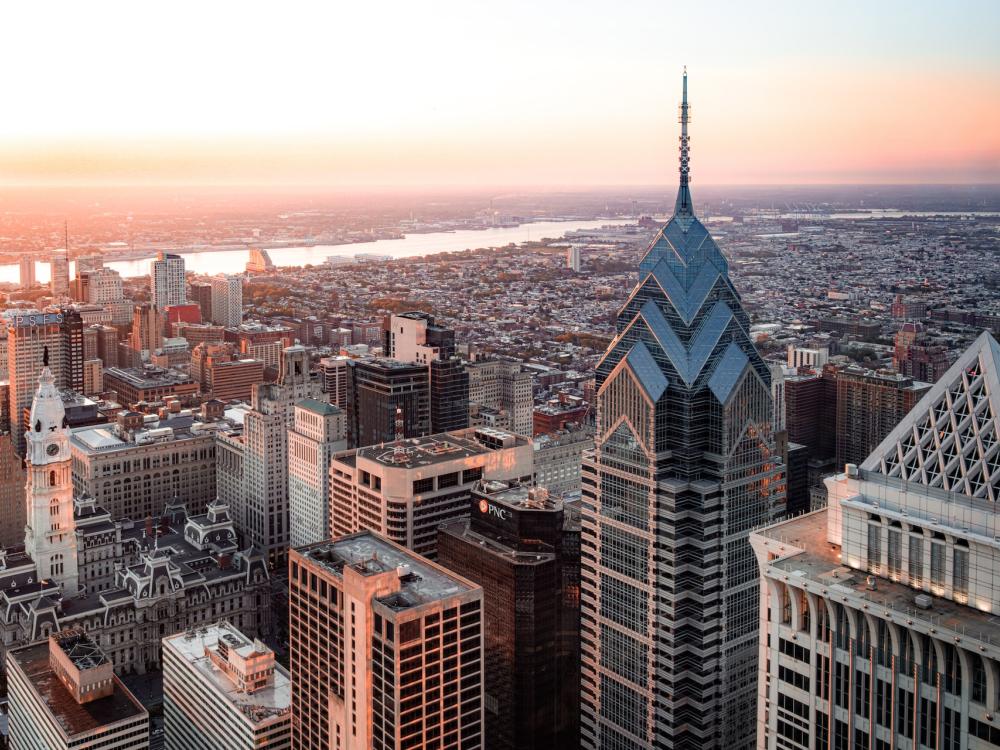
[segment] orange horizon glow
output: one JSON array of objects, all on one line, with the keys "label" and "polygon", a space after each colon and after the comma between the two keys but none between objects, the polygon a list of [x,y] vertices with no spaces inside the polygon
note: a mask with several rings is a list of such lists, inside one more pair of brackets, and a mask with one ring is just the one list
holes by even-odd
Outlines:
[{"label": "orange horizon glow", "polygon": [[[114,2],[100,19],[92,9],[69,4],[62,10],[83,27],[96,25],[93,37],[77,34],[71,18],[57,29],[47,54],[28,58],[33,40],[14,37],[0,58],[12,75],[8,110],[0,123],[0,185],[244,185],[364,187],[673,185],[676,181],[677,106],[682,63],[689,65],[692,106],[692,170],[694,185],[1000,183],[1000,57],[989,41],[1000,20],[1000,5],[968,0],[949,10],[932,3],[851,3],[821,13],[792,4],[768,14],[723,5],[705,10],[637,0],[613,14],[595,4],[554,2],[544,9],[514,1],[508,12],[492,14],[449,0],[421,9],[389,2],[384,13],[292,3],[286,13],[269,12],[224,2],[206,9],[182,0],[168,16]],[[17,8],[12,19],[27,24],[38,9]]]}]

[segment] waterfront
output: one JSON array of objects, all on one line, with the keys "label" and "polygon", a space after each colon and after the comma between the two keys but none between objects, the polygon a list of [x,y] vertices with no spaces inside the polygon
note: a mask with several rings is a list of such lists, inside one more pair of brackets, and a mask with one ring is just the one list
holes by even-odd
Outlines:
[{"label": "waterfront", "polygon": [[[276,266],[300,266],[320,264],[329,256],[352,256],[356,254],[373,254],[400,258],[480,248],[493,248],[546,238],[560,238],[572,231],[633,223],[635,220],[613,219],[595,220],[547,221],[481,230],[464,230],[409,235],[398,239],[387,239],[364,243],[275,248],[268,251]],[[186,270],[205,275],[242,272],[249,256],[249,249],[234,250],[181,252],[185,260]],[[148,275],[153,256],[143,259],[107,262],[106,266],[117,271],[125,278]],[[0,282],[19,283],[19,268],[15,265],[1,265],[0,270]],[[46,283],[50,277],[49,263],[36,262],[36,276],[39,282]],[[70,274],[75,273],[75,263],[71,263]]]}]

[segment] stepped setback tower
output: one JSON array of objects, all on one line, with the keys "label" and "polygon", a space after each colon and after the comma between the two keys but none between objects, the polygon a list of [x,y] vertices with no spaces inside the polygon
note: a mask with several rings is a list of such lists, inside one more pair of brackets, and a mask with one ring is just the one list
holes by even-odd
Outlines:
[{"label": "stepped setback tower", "polygon": [[640,264],[639,282],[617,315],[617,334],[597,367],[597,434],[594,454],[584,460],[582,524],[582,688],[581,747],[603,750],[685,748],[749,748],[754,746],[759,580],[748,532],[783,515],[785,496],[783,468],[772,438],[771,373],[749,338],[749,318],[730,280],[726,259],[694,212],[689,185],[689,109],[685,71],[680,116],[680,183],[673,216],[655,237]]}]

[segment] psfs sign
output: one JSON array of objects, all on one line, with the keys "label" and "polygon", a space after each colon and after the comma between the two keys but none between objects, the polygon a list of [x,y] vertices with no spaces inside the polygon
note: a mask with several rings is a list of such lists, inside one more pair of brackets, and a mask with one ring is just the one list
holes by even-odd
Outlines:
[{"label": "psfs sign", "polygon": [[14,317],[14,326],[19,328],[26,327],[32,327],[56,324],[60,324],[64,321],[64,317],[62,313],[35,313],[37,314],[19,315]]}]

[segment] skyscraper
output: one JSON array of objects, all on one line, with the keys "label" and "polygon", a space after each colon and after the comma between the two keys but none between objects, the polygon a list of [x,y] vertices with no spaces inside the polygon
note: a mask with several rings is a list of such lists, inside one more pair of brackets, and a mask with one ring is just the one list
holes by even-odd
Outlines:
[{"label": "skyscraper", "polygon": [[182,305],[186,303],[185,274],[185,265],[183,257],[179,255],[160,252],[151,264],[150,277],[150,285],[152,304],[157,308],[162,310],[171,305]]},{"label": "skyscraper", "polygon": [[566,266],[568,269],[578,273],[581,271],[581,252],[579,247],[572,246],[567,250],[566,257]]},{"label": "skyscraper", "polygon": [[577,750],[579,744],[579,517],[577,508],[565,508],[562,500],[549,495],[547,491],[511,482],[481,482],[472,493],[470,517],[441,525],[438,537],[438,561],[445,567],[483,587],[484,595],[486,750]]},{"label": "skyscraper", "polygon": [[151,355],[162,346],[163,338],[162,333],[163,329],[161,309],[147,304],[135,306],[129,341],[129,348],[132,353],[133,361],[127,364],[134,367],[150,361]]},{"label": "skyscraper", "polygon": [[243,281],[240,276],[228,274],[222,274],[211,279],[211,319],[213,323],[228,327],[238,327],[242,321],[243,289]]},{"label": "skyscraper", "polygon": [[329,468],[332,455],[347,448],[345,413],[336,406],[316,399],[303,399],[296,404],[293,425],[288,432],[289,538],[291,546],[298,547],[330,538],[329,499]]},{"label": "skyscraper", "polygon": [[758,749],[805,750],[812,748],[1000,748],[998,706],[1000,582],[997,577],[997,547],[1000,536],[1000,344],[984,332],[860,465],[847,464],[845,472],[826,479],[829,506],[753,533],[752,540],[762,575],[760,646],[761,655]]},{"label": "skyscraper", "polygon": [[35,260],[34,256],[26,256],[21,258],[20,263],[20,283],[21,287],[26,289],[36,285]]},{"label": "skyscraper", "polygon": [[729,278],[727,260],[694,213],[689,186],[687,75],[680,113],[680,185],[672,218],[657,234],[640,263],[639,281],[619,312],[616,335],[596,368],[596,452],[584,460],[581,595],[582,638],[581,746],[590,749],[747,748],[753,747],[756,709],[758,577],[748,531],[781,515],[784,503],[783,474],[773,441],[770,371],[749,337],[749,318]]},{"label": "skyscraper", "polygon": [[68,297],[70,290],[69,263],[67,251],[64,249],[54,250],[50,258],[51,277],[50,282],[50,286],[53,297],[60,298]]},{"label": "skyscraper", "polygon": [[397,408],[402,411],[404,437],[409,438],[425,436],[430,433],[430,394],[427,364],[405,363],[390,359],[378,359],[352,360],[348,362],[349,383],[347,408],[349,440],[352,446],[361,447],[392,441],[395,437]]},{"label": "skyscraper", "polygon": [[[27,312],[13,318],[8,325],[8,368],[10,429],[18,455],[24,455],[25,446],[24,437],[26,414],[36,390],[39,376],[45,364],[50,368],[58,387],[67,387],[65,355],[67,349],[64,345],[63,314],[51,312]],[[80,337],[82,355],[82,329]]]},{"label": "skyscraper", "polygon": [[482,588],[368,530],[355,534],[291,551],[289,570],[289,647],[292,682],[293,746],[297,750],[369,750],[450,748],[481,750],[483,743],[483,680]]}]

